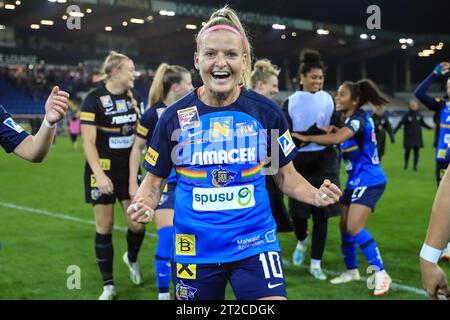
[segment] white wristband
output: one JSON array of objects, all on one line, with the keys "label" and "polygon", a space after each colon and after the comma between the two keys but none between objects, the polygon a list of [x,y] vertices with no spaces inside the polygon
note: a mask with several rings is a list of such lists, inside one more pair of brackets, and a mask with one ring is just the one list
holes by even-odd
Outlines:
[{"label": "white wristband", "polygon": [[52,125],[47,121],[45,117],[44,118],[43,122],[46,127],[51,129],[56,127],[56,123],[55,123]]},{"label": "white wristband", "polygon": [[437,263],[442,253],[442,250],[434,248],[424,243],[421,250],[420,255],[421,258],[425,260],[434,264],[438,264]]}]

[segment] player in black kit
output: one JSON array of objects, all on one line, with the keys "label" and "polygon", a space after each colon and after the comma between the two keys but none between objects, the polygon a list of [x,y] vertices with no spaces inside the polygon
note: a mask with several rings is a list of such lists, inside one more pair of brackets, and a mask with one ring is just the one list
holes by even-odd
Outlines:
[{"label": "player in black kit", "polygon": [[[116,295],[113,278],[113,255],[112,232],[114,221],[114,204],[117,198],[125,211],[130,204],[130,196],[128,191],[129,171],[129,156],[133,143],[135,126],[144,108],[143,104],[134,92],[135,68],[133,61],[126,56],[112,51],[103,63],[104,83],[99,87],[90,92],[83,102],[81,116],[81,129],[85,154],[87,161],[85,167],[85,192],[86,202],[93,204],[96,223],[95,249],[97,261],[103,278],[104,288],[99,300],[113,300]],[[129,268],[132,282],[137,285],[142,284],[142,278],[137,261],[138,252],[143,241],[145,233],[144,225],[127,220],[128,226],[127,238],[128,250],[123,256],[123,260]]]}]

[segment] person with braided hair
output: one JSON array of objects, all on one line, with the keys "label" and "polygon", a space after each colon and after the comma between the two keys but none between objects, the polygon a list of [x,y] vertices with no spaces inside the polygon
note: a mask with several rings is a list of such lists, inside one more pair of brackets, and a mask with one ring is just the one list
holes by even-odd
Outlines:
[{"label": "person with braided hair", "polygon": [[[114,221],[114,205],[117,198],[125,211],[131,202],[128,188],[129,176],[129,160],[134,138],[134,132],[137,122],[144,110],[144,106],[133,90],[136,73],[133,61],[125,55],[113,51],[106,57],[103,67],[103,84],[89,93],[83,103],[80,116],[83,145],[86,158],[84,182],[86,203],[92,203],[96,222],[95,250],[97,260],[103,280],[104,289],[99,299],[104,300],[114,299],[116,295],[113,278],[113,255],[112,232]],[[128,227],[127,238],[128,250],[122,258],[129,269],[132,282],[137,285],[142,284],[142,278],[137,261],[138,252],[144,239],[145,231],[144,225],[132,221],[127,219]]]}]

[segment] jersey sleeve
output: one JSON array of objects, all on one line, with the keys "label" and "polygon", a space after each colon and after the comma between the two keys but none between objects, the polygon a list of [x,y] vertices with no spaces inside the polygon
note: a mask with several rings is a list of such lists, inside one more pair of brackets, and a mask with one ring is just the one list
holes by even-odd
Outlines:
[{"label": "jersey sleeve", "polygon": [[23,140],[30,135],[19,125],[14,121],[10,114],[6,112],[6,111],[0,104],[0,144],[4,149],[8,153],[12,152]]},{"label": "jersey sleeve", "polygon": [[97,113],[97,102],[95,98],[95,95],[91,93],[85,99],[82,104],[80,116],[81,124],[96,125],[98,120],[97,117],[98,117]]},{"label": "jersey sleeve", "polygon": [[141,138],[147,140],[147,141],[151,139],[154,129],[155,129],[158,118],[155,108],[152,107],[146,111],[138,123],[136,127],[136,135]]},{"label": "jersey sleeve", "polygon": [[429,88],[433,80],[435,79],[436,75],[433,71],[427,78],[422,81],[416,89],[414,93],[417,98],[418,99],[428,108],[433,111],[438,111],[445,106],[445,101],[427,95],[428,88]]},{"label": "jersey sleeve", "polygon": [[352,116],[351,116],[345,125],[345,127],[349,128],[352,131],[354,135],[356,135],[360,132],[362,132],[364,131],[366,126],[366,122],[365,118],[357,114],[356,114]]},{"label": "jersey sleeve", "polygon": [[173,164],[171,157],[171,151],[173,145],[171,139],[171,131],[170,126],[168,126],[165,118],[161,117],[157,124],[152,136],[149,147],[146,154],[144,159],[143,166],[148,172],[158,177],[167,178],[170,174]]},{"label": "jersey sleeve", "polygon": [[[288,123],[283,114],[279,107],[277,111],[276,110],[275,124],[274,128],[269,129],[279,129],[279,136],[277,141],[271,141],[271,135],[268,131],[269,147],[270,150],[273,147],[278,146],[279,162],[279,168],[283,167],[289,163],[296,155],[297,151],[290,132]],[[269,150],[271,155],[273,153]]]}]

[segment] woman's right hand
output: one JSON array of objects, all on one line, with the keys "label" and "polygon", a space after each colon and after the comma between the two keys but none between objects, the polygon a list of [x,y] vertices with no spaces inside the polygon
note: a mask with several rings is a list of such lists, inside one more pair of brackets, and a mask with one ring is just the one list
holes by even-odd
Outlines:
[{"label": "woman's right hand", "polygon": [[95,175],[97,187],[101,192],[103,194],[109,195],[113,194],[114,190],[114,187],[112,182],[110,178],[103,172],[101,174]]}]

